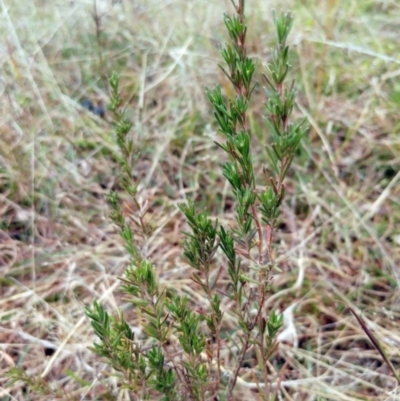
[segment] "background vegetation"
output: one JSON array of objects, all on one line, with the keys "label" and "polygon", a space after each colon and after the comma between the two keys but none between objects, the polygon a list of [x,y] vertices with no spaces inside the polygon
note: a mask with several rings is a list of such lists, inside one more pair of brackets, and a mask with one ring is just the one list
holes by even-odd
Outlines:
[{"label": "background vegetation", "polygon": [[[109,103],[107,76],[114,70],[121,75],[122,96],[128,101],[127,114],[134,123],[135,142],[142,151],[137,173],[143,176],[144,193],[151,203],[151,222],[157,228],[147,251],[158,268],[161,282],[187,294],[200,308],[205,302],[190,279],[190,268],[183,258],[181,231],[187,228],[177,204],[189,197],[228,225],[233,214],[232,196],[221,174],[222,151],[212,142],[218,138],[204,87],[225,81],[224,90],[232,90],[217,67],[220,43],[226,40],[221,14],[231,7],[230,1],[53,1],[2,1],[0,103],[0,400],[39,400],[20,381],[11,388],[6,386],[5,371],[14,364],[23,367],[31,375],[41,376],[59,392],[88,400],[128,397],[111,376],[104,375],[105,364],[87,349],[95,339],[83,309],[96,298],[111,309],[124,304],[117,287],[128,257],[110,218],[104,195],[112,188],[118,190],[114,143],[108,114],[104,119],[80,105],[87,98],[97,107]],[[280,1],[248,0],[248,45],[261,64],[267,62],[274,37],[271,17],[273,7],[295,12],[295,24],[290,36],[292,73],[299,91],[297,117],[307,116],[312,128],[290,170],[280,228],[275,235],[282,273],[275,275],[270,303],[285,313],[286,329],[272,368],[281,382],[282,400],[385,400],[397,383],[355,319],[346,307],[346,302],[359,312],[384,346],[396,369],[400,368],[399,302],[400,262],[400,137],[400,46],[398,42],[399,4],[395,1],[326,0]],[[265,147],[269,135],[262,120],[264,96],[260,89],[251,104],[253,143],[259,167],[269,159]],[[124,311],[140,338],[142,332],[136,314],[127,306]]]}]

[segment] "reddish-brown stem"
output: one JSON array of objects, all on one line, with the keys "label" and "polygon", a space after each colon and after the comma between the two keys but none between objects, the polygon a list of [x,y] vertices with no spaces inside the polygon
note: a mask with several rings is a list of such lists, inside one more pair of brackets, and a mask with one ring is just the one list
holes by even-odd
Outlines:
[{"label": "reddish-brown stem", "polygon": [[217,349],[217,387],[220,382],[221,369],[220,352],[221,345],[220,334],[220,324],[217,320],[215,316],[214,310],[212,308],[212,301],[213,303],[211,288],[210,290],[209,275],[209,269],[205,269],[205,274],[207,293],[207,297],[211,307],[211,313],[213,321],[213,324],[215,328],[215,332]]},{"label": "reddish-brown stem", "polygon": [[272,249],[273,235],[273,226],[267,226],[266,232],[267,240],[267,251],[269,259],[269,262],[273,263],[273,253]]},{"label": "reddish-brown stem", "polygon": [[264,282],[265,279],[264,274],[260,274],[260,279],[261,283],[259,286],[259,306],[258,313],[256,318],[258,322],[259,332],[259,351],[263,373],[263,375],[265,386],[265,391],[266,399],[269,400],[269,385],[268,374],[266,364],[267,362],[264,351],[265,344],[264,343],[264,325],[266,324],[262,315],[262,307],[263,309],[266,294]]},{"label": "reddish-brown stem", "polygon": [[227,401],[232,401],[233,399],[233,390],[236,384],[237,379],[239,372],[240,369],[242,365],[249,345],[250,334],[249,330],[245,335],[244,341],[240,355],[238,360],[237,365],[229,382],[227,393]]},{"label": "reddish-brown stem", "polygon": [[258,249],[258,263],[262,265],[263,255],[263,237],[261,223],[260,223],[257,211],[255,206],[254,203],[251,207],[252,211],[252,214],[256,225],[258,236],[258,245],[257,243]]}]

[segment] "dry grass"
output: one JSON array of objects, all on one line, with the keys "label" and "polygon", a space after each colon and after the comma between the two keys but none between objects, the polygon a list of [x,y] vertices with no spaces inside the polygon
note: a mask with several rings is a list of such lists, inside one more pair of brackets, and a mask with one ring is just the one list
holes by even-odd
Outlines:
[{"label": "dry grass", "polygon": [[[134,121],[134,136],[143,153],[138,174],[144,175],[142,195],[152,201],[152,220],[159,228],[148,249],[164,284],[187,293],[199,307],[205,303],[189,278],[190,270],[182,258],[180,230],[185,226],[176,204],[189,196],[221,220],[230,220],[232,200],[220,170],[221,156],[213,141],[216,137],[203,87],[220,81],[218,43],[225,38],[220,16],[230,7],[230,1],[123,1],[119,4],[97,0],[98,30],[93,17],[95,0],[62,1],[0,0],[2,12],[0,59],[0,110],[0,400],[40,400],[19,383],[9,388],[3,373],[13,364],[24,367],[31,375],[39,375],[75,399],[104,400],[107,386],[111,387],[115,399],[128,399],[112,377],[100,374],[106,366],[86,348],[95,340],[83,311],[96,298],[112,309],[122,305],[140,335],[140,326],[133,311],[119,299],[117,275],[122,274],[127,258],[110,220],[104,194],[117,185],[110,124],[79,106],[82,96],[107,103],[108,91],[104,76],[114,70],[120,73],[129,113]],[[270,304],[285,310],[295,305],[293,315],[287,313],[291,333],[271,364],[271,374],[281,380],[280,393],[284,400],[386,400],[397,383],[346,305],[358,310],[387,351],[396,369],[400,369],[400,184],[400,67],[398,33],[400,6],[395,0],[325,0],[285,1],[281,8],[294,10],[296,19],[292,37],[294,74],[300,91],[298,116],[307,114],[312,127],[292,170],[277,246],[283,272],[275,277]],[[251,49],[265,63],[271,41],[270,7],[281,2],[250,0],[249,30]],[[260,90],[253,103],[254,150],[260,167],[267,159],[263,145],[268,139],[261,118],[263,97]],[[253,378],[244,367],[242,386],[248,399],[258,399],[251,385]]]}]

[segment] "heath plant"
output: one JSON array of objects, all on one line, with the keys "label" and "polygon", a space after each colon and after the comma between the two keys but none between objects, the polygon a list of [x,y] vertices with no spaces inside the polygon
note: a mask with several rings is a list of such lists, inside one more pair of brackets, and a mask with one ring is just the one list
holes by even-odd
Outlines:
[{"label": "heath plant", "polygon": [[[271,385],[273,378],[267,367],[277,347],[277,334],[283,323],[283,317],[276,311],[265,308],[274,271],[279,271],[275,258],[274,238],[285,193],[285,179],[306,129],[302,122],[292,122],[290,118],[295,102],[294,83],[286,84],[289,62],[289,48],[286,42],[294,20],[290,13],[273,15],[276,35],[276,43],[265,69],[265,144],[269,157],[268,167],[254,165],[252,153],[252,135],[249,123],[249,105],[256,86],[253,78],[259,63],[248,54],[246,43],[247,31],[244,0],[236,4],[233,0],[234,15],[224,15],[224,22],[230,39],[221,50],[223,63],[219,66],[234,89],[234,96],[227,98],[219,85],[205,90],[213,109],[220,140],[216,144],[226,155],[221,174],[229,181],[235,201],[235,222],[230,226],[224,226],[189,201],[178,206],[186,219],[188,227],[185,236],[182,253],[193,270],[191,279],[208,301],[206,308],[195,305],[191,299],[161,284],[157,276],[157,269],[148,256],[148,242],[155,229],[150,223],[149,204],[141,195],[140,180],[133,172],[141,155],[131,134],[132,123],[127,119],[119,93],[119,78],[115,73],[110,76],[111,100],[109,108],[112,115],[116,141],[119,149],[120,187],[131,200],[131,208],[127,214],[117,191],[108,195],[112,221],[117,226],[130,260],[121,280],[125,299],[140,317],[143,333],[139,339],[122,312],[111,314],[97,301],[85,311],[98,340],[91,349],[106,361],[118,375],[121,388],[127,389],[134,400],[240,400],[241,386],[245,388],[249,377],[242,379],[244,362],[251,352],[256,361],[252,374],[252,388],[263,400],[273,400],[276,394]],[[226,322],[227,313],[234,316],[234,327]],[[14,379],[23,379],[14,372]],[[256,170],[264,172],[257,178]]]},{"label": "heath plant", "polygon": [[[245,0],[240,0],[233,15],[224,15],[224,22],[230,39],[220,51],[224,64],[218,65],[232,85],[235,93],[232,98],[225,98],[220,85],[205,91],[214,109],[214,114],[221,139],[216,145],[226,153],[226,161],[222,167],[222,174],[230,183],[235,201],[235,226],[225,227],[209,217],[205,211],[199,211],[191,201],[179,206],[187,221],[190,230],[184,234],[183,254],[193,269],[192,279],[208,300],[208,309],[196,308],[186,296],[178,294],[159,284],[156,268],[146,254],[147,240],[152,230],[147,218],[148,204],[138,199],[139,181],[132,175],[135,164],[140,156],[130,135],[132,125],[126,118],[121,106],[118,87],[118,77],[114,74],[110,77],[111,101],[109,108],[113,115],[116,140],[120,150],[121,184],[123,189],[132,199],[134,210],[125,216],[117,192],[110,192],[108,199],[112,210],[111,218],[118,227],[131,261],[122,279],[124,294],[143,320],[143,332],[150,341],[139,341],[122,314],[111,317],[97,301],[85,311],[100,342],[93,345],[94,352],[107,359],[110,365],[121,374],[121,382],[137,399],[194,400],[235,400],[241,371],[247,352],[253,351],[257,361],[256,388],[263,400],[273,399],[268,363],[277,347],[277,334],[282,325],[282,316],[276,310],[264,310],[273,273],[280,270],[275,261],[274,236],[285,192],[284,181],[306,129],[302,122],[291,122],[290,118],[295,102],[294,83],[285,84],[289,67],[289,48],[286,42],[294,20],[291,14],[273,15],[276,33],[276,44],[264,73],[266,98],[265,109],[266,132],[265,141],[269,157],[268,167],[263,167],[263,177],[256,177],[251,147],[252,137],[249,125],[249,104],[256,85],[253,79],[258,62],[249,56],[246,47],[247,27],[245,17]],[[234,314],[236,325],[233,336],[224,323],[224,305],[229,305],[229,312]],[[223,256],[217,267],[216,259],[219,249]],[[258,190],[260,183],[264,189]]]}]

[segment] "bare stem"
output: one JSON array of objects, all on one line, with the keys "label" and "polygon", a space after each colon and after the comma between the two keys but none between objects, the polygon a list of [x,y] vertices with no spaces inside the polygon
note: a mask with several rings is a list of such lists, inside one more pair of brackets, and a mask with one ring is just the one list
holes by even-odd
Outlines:
[{"label": "bare stem", "polygon": [[239,358],[235,369],[229,381],[227,393],[227,401],[233,401],[233,390],[236,384],[237,379],[239,372],[244,360],[247,349],[248,351],[250,337],[251,335],[249,331],[247,331],[244,337],[244,341]]}]

